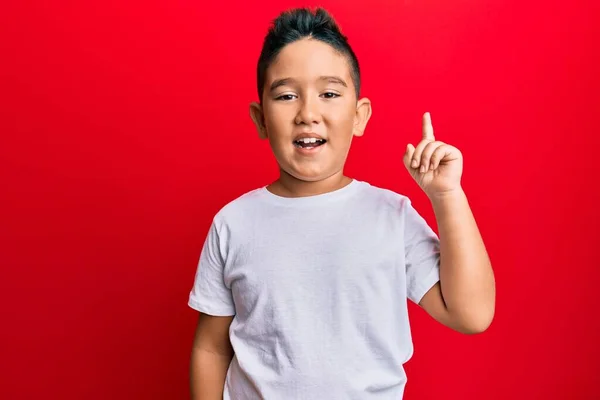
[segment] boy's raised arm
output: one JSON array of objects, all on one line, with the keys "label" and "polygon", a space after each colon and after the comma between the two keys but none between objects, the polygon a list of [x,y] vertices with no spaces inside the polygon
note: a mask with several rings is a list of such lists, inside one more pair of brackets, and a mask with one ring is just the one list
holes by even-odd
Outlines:
[{"label": "boy's raised arm", "polygon": [[495,285],[493,271],[482,239],[464,192],[460,191],[432,200],[440,237],[440,282],[422,298],[420,304],[433,318],[458,331],[465,333],[479,333],[485,331],[492,321],[495,308]]},{"label": "boy's raised arm", "polygon": [[222,400],[225,381],[227,372],[234,353],[229,338],[229,328],[234,316],[220,317],[200,313],[193,344],[190,367],[190,387],[192,400]]},{"label": "boy's raised arm", "polygon": [[423,138],[416,148],[409,144],[404,157],[404,164],[415,180],[428,196],[432,204],[438,227],[440,239],[440,281],[421,299],[420,304],[433,318],[451,328],[464,333],[477,333],[486,330],[493,318],[495,309],[495,280],[491,264],[486,249],[467,199],[460,182],[462,173],[462,156],[459,150],[454,147],[435,140],[429,112],[423,116]]}]

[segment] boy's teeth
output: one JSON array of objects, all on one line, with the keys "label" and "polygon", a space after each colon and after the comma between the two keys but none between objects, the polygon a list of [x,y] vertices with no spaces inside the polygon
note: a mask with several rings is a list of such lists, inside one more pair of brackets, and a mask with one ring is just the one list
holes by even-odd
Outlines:
[{"label": "boy's teeth", "polygon": [[302,138],[295,140],[294,139],[294,144],[296,147],[303,148],[312,148],[317,147],[325,143],[326,141],[325,139],[321,139],[312,137],[314,138]]},{"label": "boy's teeth", "polygon": [[309,144],[310,143],[316,143],[318,140],[319,142],[322,140],[315,138],[301,138],[303,139],[299,139],[296,141],[303,143]]}]

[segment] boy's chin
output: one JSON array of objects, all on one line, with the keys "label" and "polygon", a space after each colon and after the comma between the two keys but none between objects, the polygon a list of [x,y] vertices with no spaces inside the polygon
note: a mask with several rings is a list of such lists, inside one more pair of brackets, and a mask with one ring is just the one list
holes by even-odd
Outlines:
[{"label": "boy's chin", "polygon": [[322,176],[322,174],[299,173],[294,173],[293,176],[291,173],[291,176],[295,179],[299,181],[310,183],[311,182],[317,182],[321,181],[326,178]]},{"label": "boy's chin", "polygon": [[306,183],[314,183],[322,181],[328,179],[331,175],[325,171],[305,170],[297,170],[293,171],[286,171],[286,173],[294,179],[301,182]]},{"label": "boy's chin", "polygon": [[323,174],[318,171],[310,170],[297,169],[287,166],[287,168],[282,168],[280,164],[280,172],[283,178],[305,182],[317,182],[323,179],[322,176]]}]

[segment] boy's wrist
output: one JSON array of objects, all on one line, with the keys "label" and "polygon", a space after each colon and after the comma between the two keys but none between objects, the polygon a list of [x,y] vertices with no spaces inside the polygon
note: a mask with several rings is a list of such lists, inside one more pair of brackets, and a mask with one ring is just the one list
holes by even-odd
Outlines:
[{"label": "boy's wrist", "polygon": [[442,210],[447,209],[465,202],[467,199],[466,194],[462,187],[452,190],[446,191],[428,196],[433,207],[437,210]]}]

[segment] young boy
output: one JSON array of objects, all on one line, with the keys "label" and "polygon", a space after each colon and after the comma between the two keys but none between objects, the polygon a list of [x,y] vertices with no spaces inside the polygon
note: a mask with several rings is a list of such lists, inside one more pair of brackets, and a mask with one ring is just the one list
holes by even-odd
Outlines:
[{"label": "young boy", "polygon": [[403,159],[406,168],[431,201],[436,216],[440,240],[405,196],[344,176],[344,166],[353,136],[362,136],[371,114],[371,101],[360,97],[360,76],[357,58],[331,17],[323,10],[296,9],[281,14],[267,34],[258,64],[258,103],[251,104],[251,116],[262,139],[268,140],[281,171],[278,181],[245,194],[222,208],[214,218],[201,253],[189,305],[200,313],[191,359],[191,390],[193,399],[341,400],[354,399],[402,399],[406,378],[403,366],[413,352],[407,309],[407,298],[418,304],[437,321],[464,334],[482,332],[490,325],[494,313],[495,285],[491,265],[461,184],[462,156],[458,149],[435,139],[429,114],[424,113],[421,140],[416,147],[408,145]]}]

